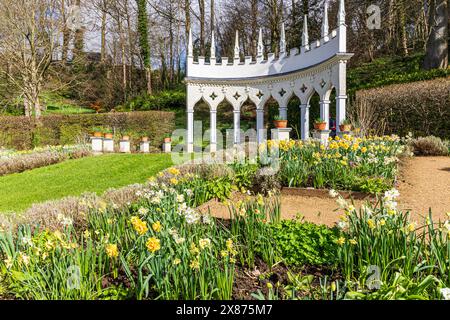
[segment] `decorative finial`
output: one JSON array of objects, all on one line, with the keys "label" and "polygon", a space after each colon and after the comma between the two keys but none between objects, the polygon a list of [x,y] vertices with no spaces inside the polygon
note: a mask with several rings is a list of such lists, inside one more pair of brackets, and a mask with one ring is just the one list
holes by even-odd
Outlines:
[{"label": "decorative finial", "polygon": [[235,45],[234,50],[234,58],[236,59],[240,59],[240,54],[239,37],[239,32],[237,29],[236,31]]},{"label": "decorative finial", "polygon": [[280,54],[284,54],[286,51],[286,42],[285,27],[284,23],[282,23],[281,28],[281,32],[280,49]]},{"label": "decorative finial", "polygon": [[346,14],[345,9],[345,4],[344,0],[340,0],[339,10],[338,15],[338,25],[346,24],[345,23]]},{"label": "decorative finial", "polygon": [[329,29],[328,14],[328,0],[325,0],[324,7],[324,14],[322,26],[322,38],[327,38],[329,33]]},{"label": "decorative finial", "polygon": [[211,43],[211,50],[210,57],[211,59],[215,59],[216,57],[216,50],[215,39],[214,32],[212,32]]},{"label": "decorative finial", "polygon": [[304,24],[302,38],[302,46],[305,47],[309,46],[308,26],[308,17],[305,13],[304,18]]},{"label": "decorative finial", "polygon": [[193,44],[192,33],[192,29],[189,30],[188,48],[188,57],[193,57]]},{"label": "decorative finial", "polygon": [[257,53],[257,57],[262,57],[264,53],[263,36],[262,32],[262,28],[260,28],[259,33],[258,44]]}]

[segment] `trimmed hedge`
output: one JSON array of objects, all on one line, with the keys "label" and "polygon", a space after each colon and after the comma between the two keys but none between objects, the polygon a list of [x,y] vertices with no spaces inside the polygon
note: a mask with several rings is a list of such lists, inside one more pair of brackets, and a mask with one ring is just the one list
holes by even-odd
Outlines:
[{"label": "trimmed hedge", "polygon": [[0,146],[19,150],[30,149],[37,147],[49,145],[65,145],[76,144],[88,138],[94,127],[110,127],[116,134],[126,133],[133,138],[137,138],[143,135],[149,136],[153,146],[160,146],[165,135],[171,133],[174,129],[175,114],[172,112],[150,111],[148,112],[115,113],[95,114],[65,115],[54,115],[42,116],[38,123],[28,117],[22,116],[18,117],[12,116],[0,116]]},{"label": "trimmed hedge", "polygon": [[378,135],[391,134],[396,134],[404,136],[411,132],[416,136],[427,136],[432,135],[446,139],[450,139],[450,77],[426,81],[422,81],[405,84],[392,85],[375,89],[363,90],[357,92],[355,101],[351,105],[349,109],[350,114],[353,119],[358,122],[364,132]]}]

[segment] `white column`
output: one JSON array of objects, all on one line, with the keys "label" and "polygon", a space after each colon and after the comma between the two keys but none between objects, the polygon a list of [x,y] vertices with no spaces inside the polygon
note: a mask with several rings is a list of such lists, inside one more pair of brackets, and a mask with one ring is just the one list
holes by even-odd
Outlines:
[{"label": "white column", "polygon": [[283,120],[287,120],[287,116],[288,116],[287,112],[288,108],[287,110],[287,104],[282,104],[284,105],[280,105],[279,110],[279,115]]},{"label": "white column", "polygon": [[235,110],[233,111],[234,117],[234,128],[233,126],[234,132],[234,143],[236,144],[240,144],[240,110]]},{"label": "white column", "polygon": [[217,111],[215,110],[210,110],[210,143],[211,147],[210,151],[212,152],[216,152],[217,148],[217,133],[216,129],[217,127],[216,123],[217,117]]},{"label": "white column", "polygon": [[[340,132],[339,127],[342,121],[346,119],[346,112],[347,90],[346,85],[347,65],[347,61],[341,60],[338,66],[339,77],[339,81],[338,85],[336,89],[336,96],[337,94],[336,101],[336,133]],[[343,0],[341,4],[342,6]]]},{"label": "white column", "polygon": [[320,101],[320,117],[327,122],[325,130],[329,130],[330,128],[329,120],[330,118],[329,113],[329,109],[330,101],[328,100],[324,100]]},{"label": "white column", "polygon": [[257,130],[258,144],[259,144],[263,143],[264,139],[264,109],[262,108],[256,110],[257,116],[256,120],[257,122]]},{"label": "white column", "polygon": [[308,140],[309,138],[309,113],[310,105],[308,104],[304,105],[302,105],[300,106],[301,112],[301,139],[304,140]]},{"label": "white column", "polygon": [[346,106],[347,96],[345,95],[341,95],[336,97],[336,132],[340,132],[339,126],[346,118]]},{"label": "white column", "polygon": [[194,149],[194,111],[193,109],[191,110],[187,110],[187,152],[189,153],[193,153]]}]

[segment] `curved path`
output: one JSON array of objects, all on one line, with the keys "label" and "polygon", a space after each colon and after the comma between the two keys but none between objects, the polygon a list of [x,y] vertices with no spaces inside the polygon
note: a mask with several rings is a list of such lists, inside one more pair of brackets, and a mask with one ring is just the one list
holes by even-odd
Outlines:
[{"label": "curved path", "polygon": [[[406,161],[401,169],[398,187],[401,195],[399,199],[399,208],[403,210],[409,210],[412,214],[412,220],[417,221],[420,225],[423,220],[422,217],[427,216],[430,207],[433,213],[433,220],[448,220],[446,213],[450,211],[450,157],[415,157]],[[284,219],[293,219],[300,215],[305,220],[319,224],[334,225],[338,220],[343,210],[336,210],[338,206],[335,199],[300,196],[294,196],[282,195],[282,214]],[[202,211],[208,211],[208,207],[214,215],[224,218],[229,218],[228,207],[214,200],[200,207]],[[364,201],[356,201],[354,206],[359,207]]]}]

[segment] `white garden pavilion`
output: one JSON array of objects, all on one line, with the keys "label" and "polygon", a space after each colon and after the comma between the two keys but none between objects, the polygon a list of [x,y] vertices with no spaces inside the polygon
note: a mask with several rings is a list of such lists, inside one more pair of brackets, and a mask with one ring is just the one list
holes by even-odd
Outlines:
[{"label": "white garden pavilion", "polygon": [[338,15],[338,27],[329,33],[328,14],[328,3],[325,1],[321,39],[309,42],[307,16],[305,16],[301,49],[294,48],[287,52],[284,25],[282,25],[279,58],[269,52],[265,61],[264,56],[262,32],[260,29],[256,61],[250,56],[241,61],[240,56],[239,35],[236,31],[236,42],[234,52],[234,58],[224,59],[219,63],[216,59],[216,50],[214,33],[212,37],[211,53],[209,61],[202,57],[194,58],[192,32],[189,36],[186,83],[187,87],[187,152],[193,152],[194,138],[194,106],[202,100],[210,107],[210,150],[215,152],[217,141],[217,107],[225,100],[232,104],[234,116],[234,144],[240,144],[240,115],[242,105],[249,99],[256,105],[257,111],[256,117],[258,137],[258,143],[264,140],[264,107],[269,98],[273,97],[279,105],[279,114],[282,119],[287,119],[287,108],[289,100],[295,95],[301,102],[299,107],[301,111],[301,137],[304,141],[310,137],[309,119],[310,99],[316,91],[320,98],[320,116],[328,122],[331,90],[336,89],[336,128],[346,117],[346,76],[347,62],[353,55],[347,52],[346,41],[345,7],[344,0],[340,0]]}]

